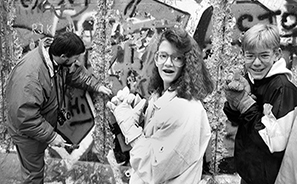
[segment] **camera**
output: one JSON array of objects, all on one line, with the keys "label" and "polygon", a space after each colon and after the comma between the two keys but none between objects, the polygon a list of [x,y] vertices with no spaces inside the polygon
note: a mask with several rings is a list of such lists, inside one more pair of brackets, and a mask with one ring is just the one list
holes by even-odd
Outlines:
[{"label": "camera", "polygon": [[64,121],[70,120],[71,116],[71,114],[67,111],[64,109],[62,109],[58,111],[57,121],[61,127],[64,123],[66,122]]}]

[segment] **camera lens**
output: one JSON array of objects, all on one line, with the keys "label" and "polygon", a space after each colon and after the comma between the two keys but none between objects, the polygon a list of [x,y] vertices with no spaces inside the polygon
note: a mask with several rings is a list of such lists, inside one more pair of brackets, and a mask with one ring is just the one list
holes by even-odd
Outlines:
[{"label": "camera lens", "polygon": [[71,114],[69,112],[65,112],[65,117],[68,121],[71,117]]}]

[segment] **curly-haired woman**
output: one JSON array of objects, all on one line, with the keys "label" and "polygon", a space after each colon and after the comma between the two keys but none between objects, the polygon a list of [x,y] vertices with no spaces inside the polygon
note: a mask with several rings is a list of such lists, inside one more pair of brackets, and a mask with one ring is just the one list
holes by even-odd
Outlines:
[{"label": "curly-haired woman", "polygon": [[213,89],[213,84],[208,71],[202,58],[202,54],[198,45],[192,37],[182,28],[178,28],[173,27],[167,29],[160,35],[154,59],[155,64],[150,82],[149,89],[152,93],[149,99],[147,108],[144,115],[144,128],[138,126],[139,120],[144,103],[140,102],[134,108],[131,106],[133,97],[123,90],[108,103],[108,106],[114,114],[117,121],[124,135],[126,140],[132,147],[130,154],[130,161],[133,171],[130,179],[130,183],[136,184],[145,183],[198,183],[201,179],[202,171],[203,157],[211,135],[209,123],[206,112],[201,102]]}]

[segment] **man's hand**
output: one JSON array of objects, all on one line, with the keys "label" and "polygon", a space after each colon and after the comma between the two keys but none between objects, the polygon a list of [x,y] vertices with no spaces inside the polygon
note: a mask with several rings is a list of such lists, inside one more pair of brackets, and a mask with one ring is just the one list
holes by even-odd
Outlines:
[{"label": "man's hand", "polygon": [[55,136],[54,140],[49,143],[50,146],[65,147],[66,143],[66,142],[62,137],[62,136],[57,133],[56,134],[56,138]]},{"label": "man's hand", "polygon": [[112,93],[111,89],[108,88],[102,85],[98,87],[97,91],[100,93],[107,94],[105,95],[111,96],[112,94]]},{"label": "man's hand", "polygon": [[255,102],[255,100],[249,95],[251,91],[251,89],[247,80],[242,76],[238,74],[234,74],[233,78],[229,81],[227,81],[225,86],[224,87],[225,96],[231,108],[236,111],[241,111],[239,112],[243,113],[252,106]]}]

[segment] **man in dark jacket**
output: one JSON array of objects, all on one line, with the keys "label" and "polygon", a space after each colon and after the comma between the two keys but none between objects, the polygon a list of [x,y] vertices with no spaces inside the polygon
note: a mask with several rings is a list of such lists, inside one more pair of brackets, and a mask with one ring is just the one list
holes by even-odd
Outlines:
[{"label": "man in dark jacket", "polygon": [[257,24],[248,30],[244,35],[242,42],[242,47],[245,60],[245,69],[247,72],[245,76],[235,75],[233,79],[227,82],[225,89],[225,93],[227,101],[224,107],[224,111],[230,121],[238,125],[238,129],[235,140],[235,151],[234,155],[236,168],[242,179],[241,184],[274,184],[280,168],[284,155],[289,136],[297,114],[297,87],[291,82],[292,76],[291,71],[287,69],[285,60],[281,58],[280,41],[280,37],[276,26],[261,24]]},{"label": "man in dark jacket", "polygon": [[37,184],[43,183],[44,177],[44,152],[48,145],[64,147],[66,142],[55,130],[57,124],[57,120],[61,110],[63,100],[65,100],[65,83],[83,89],[108,95],[111,95],[111,90],[100,84],[92,74],[77,60],[80,55],[85,52],[85,47],[83,41],[74,33],[70,32],[66,32],[56,36],[54,39],[48,38],[40,42],[39,46],[25,55],[17,64],[13,69],[7,82],[6,93],[6,98],[8,113],[8,130],[16,147],[21,165],[21,175],[24,183]]}]

